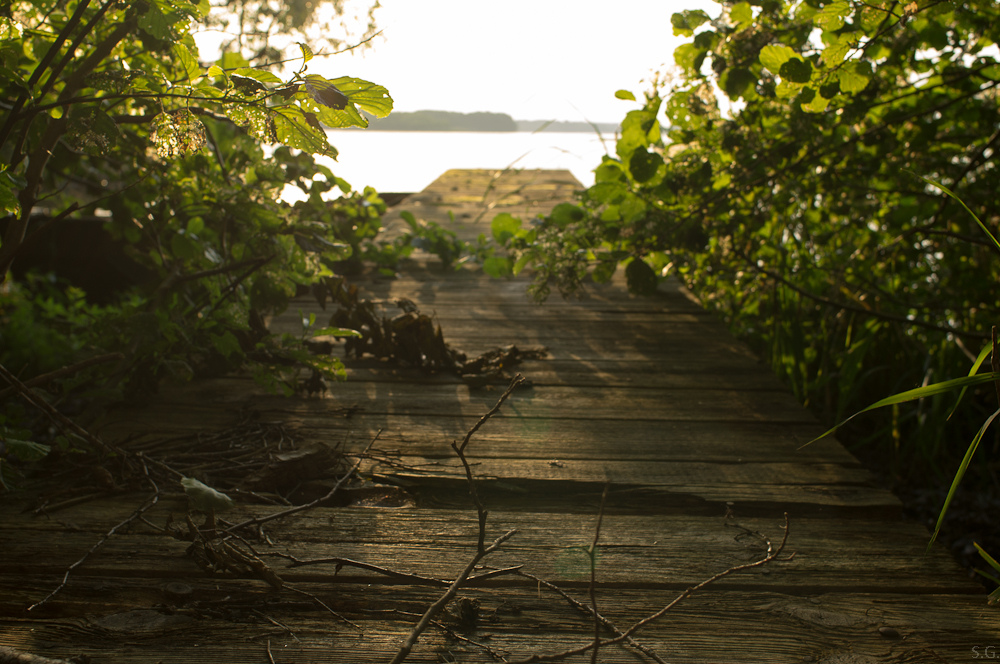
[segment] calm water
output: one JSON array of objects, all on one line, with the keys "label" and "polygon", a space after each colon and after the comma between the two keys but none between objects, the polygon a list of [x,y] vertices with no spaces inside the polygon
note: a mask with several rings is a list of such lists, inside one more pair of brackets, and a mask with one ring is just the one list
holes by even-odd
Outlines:
[{"label": "calm water", "polygon": [[[419,192],[446,170],[454,168],[483,168],[568,169],[586,186],[593,184],[593,169],[598,166],[606,150],[596,133],[458,132],[423,132],[336,130],[329,132],[331,142],[339,151],[338,161],[325,160],[338,176],[346,179],[358,190],[367,185],[384,192]],[[614,136],[604,135],[604,142],[613,154],[615,144]]]}]

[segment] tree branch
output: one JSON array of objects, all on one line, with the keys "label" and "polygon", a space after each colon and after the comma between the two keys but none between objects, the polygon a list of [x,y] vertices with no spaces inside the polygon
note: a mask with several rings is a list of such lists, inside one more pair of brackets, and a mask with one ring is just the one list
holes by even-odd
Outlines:
[{"label": "tree branch", "polygon": [[[76,373],[88,367],[107,362],[120,360],[124,360],[124,355],[120,353],[109,353],[89,358],[74,364],[65,366],[61,368],[38,376],[22,383],[27,388],[36,387],[45,384],[62,377]],[[18,392],[17,387],[10,387],[0,391],[0,402]]]},{"label": "tree branch", "polygon": [[75,434],[96,448],[106,453],[115,454],[125,457],[130,456],[127,452],[116,446],[106,443],[78,425],[35,394],[5,367],[0,363],[0,377],[4,378],[24,399],[47,414],[51,420],[61,428]]},{"label": "tree branch", "polygon": [[642,628],[663,616],[685,599],[695,592],[731,574],[767,564],[776,559],[783,550],[787,542],[789,534],[789,527],[788,514],[784,514],[783,538],[777,549],[773,548],[771,541],[767,539],[767,556],[755,562],[732,567],[708,578],[698,584],[687,589],[660,610],[639,621],[627,630],[615,637],[595,644],[592,642],[578,648],[550,654],[536,654],[522,660],[518,660],[511,664],[532,664],[538,662],[547,662],[560,661],[586,652],[598,646],[602,647],[619,643],[626,640]]},{"label": "tree branch", "polygon": [[478,495],[471,469],[464,452],[473,434],[487,421],[498,412],[502,404],[525,379],[518,373],[497,402],[469,431],[461,444],[453,442],[452,447],[462,462],[470,488],[470,494],[477,510],[479,524],[476,553],[463,570],[455,579],[444,594],[429,607],[412,630],[390,663],[399,664],[407,658],[420,636],[463,586],[481,560],[494,551],[518,531],[513,529],[498,538],[488,546],[484,545],[487,513]]}]

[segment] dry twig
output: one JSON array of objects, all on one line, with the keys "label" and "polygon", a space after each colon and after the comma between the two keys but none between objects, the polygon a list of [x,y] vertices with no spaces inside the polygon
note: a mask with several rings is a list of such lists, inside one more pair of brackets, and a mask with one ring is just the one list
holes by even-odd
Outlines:
[{"label": "dry twig", "polygon": [[451,584],[443,595],[429,607],[411,631],[390,664],[399,664],[407,658],[419,637],[433,621],[435,617],[454,597],[467,580],[482,559],[494,551],[518,531],[512,529],[498,538],[489,546],[485,546],[486,520],[488,514],[478,495],[472,471],[465,454],[465,450],[472,436],[486,422],[499,411],[500,407],[512,393],[526,379],[518,373],[493,407],[469,431],[461,444],[452,443],[452,447],[462,462],[470,488],[470,494],[477,510],[479,524],[476,554]]},{"label": "dry twig", "polygon": [[315,595],[299,588],[286,584],[285,583],[285,588],[294,592],[310,598],[319,605],[335,617],[357,630],[360,634],[364,634],[363,628],[335,611]]},{"label": "dry twig", "polygon": [[[89,358],[80,362],[66,366],[23,382],[23,385],[28,388],[40,386],[67,375],[71,375],[91,366],[107,362],[125,359],[122,353],[110,353]],[[0,391],[0,400],[4,400],[17,392],[17,388],[12,386]]]},{"label": "dry twig", "polygon": [[276,552],[269,554],[286,559],[293,563],[288,567],[297,567],[321,564],[337,564],[337,572],[343,566],[353,567],[377,573],[397,580],[409,582],[419,585],[448,586],[449,582],[438,579],[398,571],[365,562],[339,557],[328,557],[304,560],[285,553]]},{"label": "dry twig", "polygon": [[[532,580],[563,597],[569,604],[584,614],[589,616],[594,612],[592,608],[574,598],[554,584],[530,573],[518,570],[518,574]],[[630,637],[626,637],[625,642],[660,664],[667,663],[653,651]],[[617,637],[624,633],[613,623],[600,613],[596,613],[596,618],[610,631]]]},{"label": "dry twig", "polygon": [[149,476],[147,471],[146,475],[147,479],[153,487],[154,493],[125,519],[114,526],[108,531],[80,558],[68,567],[60,584],[43,599],[27,608],[27,611],[31,611],[42,606],[63,589],[67,584],[72,571],[81,565],[111,537],[120,529],[141,517],[144,513],[153,507],[159,500],[160,490],[153,480]]},{"label": "dry twig", "polygon": [[626,640],[642,628],[660,618],[693,593],[731,574],[767,564],[775,560],[783,550],[787,542],[789,534],[789,525],[787,512],[784,516],[783,538],[779,546],[774,550],[771,540],[767,540],[767,555],[763,558],[752,563],[731,567],[706,579],[698,584],[687,589],[658,611],[637,622],[624,632],[613,638],[596,643],[592,642],[577,648],[549,654],[535,654],[527,658],[515,662],[512,664],[532,664],[538,662],[547,662],[560,661],[586,652],[596,647],[602,647],[616,644]]},{"label": "dry twig", "polygon": [[116,446],[108,444],[81,427],[53,407],[37,395],[0,363],[0,377],[4,378],[22,397],[32,405],[41,410],[61,429],[66,430],[78,436],[96,448],[105,452],[128,457],[128,453]]}]

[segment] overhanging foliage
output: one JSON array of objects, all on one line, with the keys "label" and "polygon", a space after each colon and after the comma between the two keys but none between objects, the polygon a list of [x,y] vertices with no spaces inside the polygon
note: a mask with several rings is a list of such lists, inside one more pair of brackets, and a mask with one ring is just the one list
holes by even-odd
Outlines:
[{"label": "overhanging foliage", "polygon": [[[623,264],[632,291],[650,292],[664,275],[675,274],[765,356],[799,396],[831,423],[893,392],[964,374],[997,317],[995,290],[998,273],[995,249],[961,205],[920,178],[926,177],[949,188],[995,233],[1000,214],[997,208],[998,99],[1000,18],[996,2],[777,2],[724,2],[716,19],[698,10],[674,15],[673,32],[692,39],[675,51],[676,69],[648,92],[640,108],[627,113],[615,154],[605,158],[579,205],[561,206],[533,228],[502,222],[506,255],[490,259],[494,273],[535,268],[534,295],[544,299],[553,288],[570,294],[586,280],[605,281]],[[940,396],[886,412],[875,436],[890,441],[900,474],[940,472],[939,460],[953,438],[968,441],[992,406],[978,402],[965,431],[945,423],[953,403]]]}]

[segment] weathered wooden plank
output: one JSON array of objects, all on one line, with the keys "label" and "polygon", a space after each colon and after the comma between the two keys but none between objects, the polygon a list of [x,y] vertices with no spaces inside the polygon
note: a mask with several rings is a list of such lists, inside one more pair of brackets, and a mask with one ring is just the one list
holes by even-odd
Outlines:
[{"label": "weathered wooden plank", "polygon": [[[395,588],[389,597],[363,586],[340,584],[334,593],[320,584],[302,584],[364,632],[310,607],[305,597],[286,596],[288,603],[264,602],[259,588],[246,587],[224,602],[225,594],[207,584],[192,580],[194,595],[207,605],[169,606],[162,595],[134,583],[107,587],[114,608],[79,603],[94,612],[84,618],[53,620],[21,619],[0,621],[0,644],[16,646],[42,654],[67,657],[87,652],[98,662],[113,652],[115,662],[175,662],[265,661],[268,641],[276,661],[356,662],[387,661],[402,641],[419,612],[437,596],[431,589]],[[697,594],[639,633],[636,640],[670,661],[714,662],[735,660],[768,663],[776,661],[854,662],[889,661],[963,661],[985,651],[992,627],[989,614],[970,616],[953,596],[929,595],[925,604],[906,594],[829,593],[797,597],[773,592],[747,592],[716,588]],[[454,616],[443,617],[453,630],[515,658],[579,646],[593,638],[590,620],[551,592],[514,589],[462,590],[462,598],[479,601],[477,628],[463,630]],[[599,609],[622,629],[659,608],[676,596],[669,592],[619,590],[598,595]],[[490,662],[489,655],[434,628],[420,639],[411,661],[434,661],[450,652],[462,662]],[[600,661],[637,662],[635,650],[617,646],[601,649]],[[43,589],[35,576],[25,579],[28,590]],[[219,633],[239,635],[221,642]],[[581,602],[589,602],[584,593],[573,592]],[[152,608],[158,598],[161,610]],[[208,602],[217,602],[214,612]]]},{"label": "weathered wooden plank", "polygon": [[[792,513],[788,553],[796,553],[792,559],[731,577],[719,583],[723,587],[795,588],[795,592],[829,592],[848,585],[890,592],[900,589],[900,578],[910,592],[974,592],[976,588],[958,573],[957,563],[938,548],[924,557],[925,531],[900,519],[836,520],[801,518]],[[258,545],[258,552],[284,551],[303,559],[338,556],[437,579],[450,579],[474,552],[477,528],[475,511],[442,509],[318,508],[292,518],[264,526],[272,545]],[[766,552],[761,534],[779,542],[782,532],[780,514],[766,518],[738,516],[740,505],[735,505],[736,518],[665,515],[607,514],[602,525],[599,565],[601,586],[682,589],[729,567],[757,560]],[[526,570],[558,583],[580,586],[588,579],[587,557],[582,551],[592,540],[596,515],[493,511],[488,524],[491,539],[513,528],[519,532],[488,560],[496,567],[524,565]],[[5,566],[9,573],[51,573],[56,581],[64,569],[95,543],[97,537],[132,511],[119,503],[100,514],[92,507],[68,508],[47,520],[23,516],[8,522],[0,532],[5,541]],[[188,545],[140,524],[127,534],[111,538],[73,575],[79,579],[137,575],[149,579],[203,575],[183,553]],[[279,558],[266,559],[289,582],[325,580],[329,582],[395,583],[375,573],[346,567],[338,572],[331,565],[290,568]],[[166,502],[148,513],[147,520],[159,526],[184,511],[184,500]],[[275,508],[259,506],[234,512],[233,520],[273,513]],[[64,530],[58,550],[31,533]],[[534,584],[512,577],[491,580],[490,585]],[[831,549],[830,542],[851,541],[851,550]]]},{"label": "weathered wooden plank", "polygon": [[[541,386],[518,391],[505,406],[504,417],[558,419],[630,419],[639,413],[649,422],[671,421],[766,422],[804,424],[814,422],[814,418],[797,403],[792,396],[782,391],[758,391],[750,393],[737,390],[619,387],[612,390],[586,386]],[[214,402],[220,406],[253,404],[255,408],[288,414],[314,412],[349,404],[363,407],[367,413],[404,414],[427,416],[459,416],[477,419],[496,402],[497,394],[487,390],[474,390],[465,385],[413,385],[405,383],[370,383],[346,382],[338,386],[335,403],[319,397],[296,399],[262,394],[260,387],[243,377],[195,383],[185,387],[182,397],[174,397],[173,403]]]},{"label": "weathered wooden plank", "polygon": [[[620,441],[613,449],[613,458],[627,460],[695,461],[729,463],[785,461],[791,463],[834,463],[857,466],[857,461],[832,438],[802,447],[824,431],[815,422],[797,423],[692,421],[656,422],[654,427],[646,419],[580,421],[575,419],[533,421],[522,418],[498,417],[476,433],[472,453],[475,458],[567,459],[609,459],[608,441]],[[260,422],[281,421],[304,444],[322,443],[347,446],[350,450],[362,447],[381,429],[377,449],[403,456],[453,456],[449,443],[463,438],[476,419],[455,415],[429,418],[406,415],[367,414],[363,402],[346,402],[337,396],[337,385],[331,387],[332,395],[328,400],[300,399],[311,406],[290,417],[284,408],[253,413]],[[113,420],[96,429],[110,440],[122,442],[131,430],[141,435],[142,449],[156,451],[155,441],[182,435],[207,434],[225,430],[237,422],[237,412],[222,410],[210,402],[189,403],[171,400],[169,392],[159,402],[145,406],[141,410],[123,409],[113,415]],[[176,414],[183,403],[189,417],[178,418]],[[342,406],[357,406],[355,410],[337,410]]]},{"label": "weathered wooden plank", "polygon": [[[778,390],[783,387],[770,373],[763,373],[758,365],[737,365],[713,354],[707,361],[700,359],[684,367],[684,357],[672,362],[663,362],[566,359],[522,360],[507,368],[508,374],[521,373],[536,386],[560,385],[565,386],[611,387],[698,388],[750,390]],[[348,381],[369,383],[398,382],[404,380],[411,384],[467,384],[474,387],[484,387],[472,381],[482,380],[476,375],[464,380],[451,373],[427,373],[415,368],[401,366],[369,358],[358,360],[348,357],[345,361]],[[505,377],[485,378],[487,386],[506,387],[508,381]],[[332,397],[340,385],[335,383],[329,386]],[[518,345],[519,350],[527,350],[532,346]],[[684,370],[693,364],[695,370]]]}]

